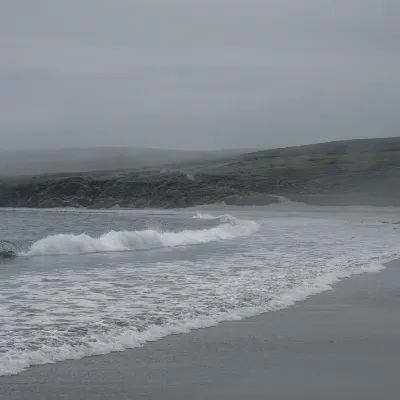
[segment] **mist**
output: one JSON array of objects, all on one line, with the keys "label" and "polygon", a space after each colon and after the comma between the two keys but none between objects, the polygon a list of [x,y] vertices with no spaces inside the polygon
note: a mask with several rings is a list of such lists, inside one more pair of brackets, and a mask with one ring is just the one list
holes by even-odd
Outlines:
[{"label": "mist", "polygon": [[119,146],[201,150],[236,148],[262,149],[341,139],[398,136],[400,124],[398,106],[400,99],[400,54],[398,48],[400,37],[400,3],[391,1],[353,0],[322,1],[308,0],[191,1],[177,0],[165,1],[94,0],[61,2],[21,0],[0,5],[0,150],[109,147]]}]

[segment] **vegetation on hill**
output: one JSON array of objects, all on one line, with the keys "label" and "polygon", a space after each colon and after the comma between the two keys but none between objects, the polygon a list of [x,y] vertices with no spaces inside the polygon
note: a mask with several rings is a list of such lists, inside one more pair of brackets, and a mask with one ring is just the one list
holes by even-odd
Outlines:
[{"label": "vegetation on hill", "polygon": [[240,150],[210,151],[194,151],[159,149],[119,147],[100,147],[96,148],[78,148],[33,150],[0,152],[0,176],[12,176],[35,175],[50,173],[65,173],[72,174],[94,171],[108,171],[149,167],[157,165],[195,161],[215,160],[224,157],[231,157],[240,153]]},{"label": "vegetation on hill", "polygon": [[161,208],[184,207],[219,202],[231,204],[267,204],[277,201],[275,195],[282,195],[294,200],[320,204],[343,204],[400,205],[400,138],[387,138],[343,141],[255,152],[228,158],[177,163],[156,167],[113,171],[99,171],[92,173],[47,175],[0,180],[0,207],[78,207],[107,208],[116,206],[125,207],[157,207]]}]

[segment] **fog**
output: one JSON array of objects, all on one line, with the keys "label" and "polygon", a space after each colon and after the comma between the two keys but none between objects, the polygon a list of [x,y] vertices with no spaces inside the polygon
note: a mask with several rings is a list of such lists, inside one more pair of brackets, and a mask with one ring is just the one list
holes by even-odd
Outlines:
[{"label": "fog", "polygon": [[0,150],[117,146],[183,149],[267,148],[349,138],[398,136],[400,124],[400,80],[398,74],[400,67],[400,2],[387,0],[302,0],[169,0],[120,0],[46,1],[16,0],[0,4]]}]

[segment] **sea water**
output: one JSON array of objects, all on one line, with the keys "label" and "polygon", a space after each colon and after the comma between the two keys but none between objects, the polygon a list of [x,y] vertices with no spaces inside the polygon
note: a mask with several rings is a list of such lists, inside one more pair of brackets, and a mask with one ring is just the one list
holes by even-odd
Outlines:
[{"label": "sea water", "polygon": [[226,320],[237,320],[250,316],[283,309],[314,294],[330,289],[332,284],[351,275],[382,270],[384,263],[400,256],[400,217],[397,209],[365,207],[313,207],[288,202],[267,207],[238,207],[214,206],[182,210],[113,210],[101,211],[77,210],[0,210],[0,240],[6,240],[8,250],[0,258],[0,375],[16,374],[34,365],[58,362],[133,348],[169,335],[212,326]]}]

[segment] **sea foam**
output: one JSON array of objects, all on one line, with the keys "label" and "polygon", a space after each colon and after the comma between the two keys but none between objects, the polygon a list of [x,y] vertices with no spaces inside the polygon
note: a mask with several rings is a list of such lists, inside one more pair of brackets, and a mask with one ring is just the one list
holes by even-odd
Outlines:
[{"label": "sea foam", "polygon": [[231,216],[224,216],[224,218],[220,218],[222,223],[215,227],[201,230],[186,230],[179,232],[161,231],[150,229],[139,231],[111,231],[98,237],[92,237],[84,233],[79,235],[69,234],[62,234],[52,235],[35,242],[27,252],[20,254],[25,256],[60,255],[73,255],[103,252],[117,252],[152,249],[166,247],[172,247],[202,244],[217,241],[230,239],[255,233],[259,228],[259,224],[254,221],[241,220]]},{"label": "sea foam", "polygon": [[[91,252],[130,250],[204,243],[227,239],[242,238],[210,246],[202,246],[199,252],[181,258],[181,254],[166,259],[155,257],[113,257],[96,257],[96,264],[87,261],[88,269],[77,258],[61,257],[55,269],[50,267],[54,260],[22,258],[18,261],[28,266],[42,263],[49,268],[10,268],[16,274],[0,282],[0,315],[4,317],[5,328],[0,331],[0,375],[16,374],[33,365],[44,364],[138,347],[167,335],[215,325],[221,321],[236,320],[266,312],[284,309],[312,295],[328,290],[341,279],[366,272],[377,272],[383,268],[383,263],[399,257],[399,232],[394,225],[381,223],[382,215],[340,213],[332,214],[323,211],[292,216],[280,213],[265,215],[256,210],[250,216],[263,219],[260,224],[226,215],[199,214],[194,218],[210,220],[210,229],[169,232],[154,230],[109,232],[97,238],[86,235],[60,235],[50,236],[34,243],[29,252],[33,254],[79,254]],[[396,214],[385,215],[385,220],[396,219]]]}]

